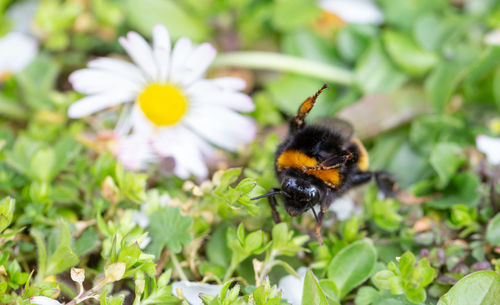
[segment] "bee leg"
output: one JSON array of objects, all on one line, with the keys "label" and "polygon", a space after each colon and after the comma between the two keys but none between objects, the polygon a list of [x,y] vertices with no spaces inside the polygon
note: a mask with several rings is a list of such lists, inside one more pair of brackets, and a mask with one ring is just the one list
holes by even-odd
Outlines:
[{"label": "bee leg", "polygon": [[[280,215],[277,210],[277,203],[276,199],[274,195],[268,197],[268,201],[271,208],[272,212],[273,219],[275,223],[279,223],[281,222],[281,218]],[[270,190],[273,191],[277,191],[280,189],[274,188]]]},{"label": "bee leg", "polygon": [[297,130],[303,127],[305,123],[304,119],[311,110],[315,104],[316,100],[322,91],[326,89],[328,87],[325,83],[313,96],[306,98],[299,108],[297,114],[291,122],[291,132],[293,133]]},{"label": "bee leg", "polygon": [[323,243],[322,237],[321,234],[321,229],[324,217],[328,207],[322,205],[320,212],[318,214],[318,221],[316,225],[315,231],[317,239],[320,245],[324,244]]},{"label": "bee leg", "polygon": [[353,175],[351,179],[352,186],[355,186],[363,184],[368,182],[374,178],[378,188],[379,188],[386,197],[393,197],[398,190],[397,184],[392,176],[387,173],[379,171],[372,172],[368,171],[366,172],[358,172]]}]

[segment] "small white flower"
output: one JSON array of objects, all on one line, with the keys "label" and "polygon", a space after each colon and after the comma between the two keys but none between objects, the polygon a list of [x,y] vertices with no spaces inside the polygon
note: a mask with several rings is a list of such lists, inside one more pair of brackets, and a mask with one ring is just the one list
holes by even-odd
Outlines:
[{"label": "small white flower", "polygon": [[330,205],[329,210],[333,211],[336,215],[338,220],[342,221],[345,220],[349,219],[353,214],[354,213],[355,205],[353,201],[350,197],[346,196],[344,196],[337,199]]},{"label": "small white flower", "polygon": [[305,276],[308,269],[304,267],[300,267],[297,271],[299,278],[298,278],[293,275],[288,275],[280,279],[278,286],[278,288],[282,290],[282,299],[284,299],[288,302],[293,305],[301,305],[302,301],[303,289]]},{"label": "small white flower", "polygon": [[218,296],[223,285],[214,285],[198,283],[195,283],[187,281],[180,281],[172,283],[172,293],[177,297],[177,289],[180,288],[184,296],[191,305],[203,305],[202,301],[199,296],[201,294],[205,294],[213,296]]},{"label": "small white flower", "polygon": [[477,149],[481,152],[485,154],[487,159],[491,164],[496,165],[500,164],[500,138],[494,138],[483,135],[478,135],[476,138],[476,143]]},{"label": "small white flower", "polygon": [[484,37],[484,43],[492,45],[500,45],[500,29],[495,29],[495,30],[488,32]]},{"label": "small white flower", "polygon": [[43,296],[33,296],[35,297],[30,297],[30,304],[45,305],[63,305],[63,303],[61,303],[54,299]]},{"label": "small white flower", "polygon": [[134,103],[128,117],[130,123],[122,123],[119,132],[122,136],[122,148],[119,153],[126,166],[141,168],[150,161],[153,154],[173,158],[175,162],[174,174],[185,179],[191,174],[204,178],[208,173],[204,160],[213,156],[215,150],[210,144],[234,151],[238,147],[251,141],[255,137],[256,127],[253,120],[238,113],[253,111],[254,105],[249,96],[241,92],[246,86],[245,81],[239,78],[227,77],[212,79],[202,78],[216,55],[216,51],[208,42],[195,47],[189,38],[180,38],[171,51],[170,37],[166,28],[162,25],[156,25],[153,30],[153,40],[152,47],[137,33],[130,31],[126,37],[120,38],[120,42],[135,64],[112,58],[99,58],[88,63],[88,68],[73,72],[69,78],[75,90],[87,95],[70,106],[68,113],[71,118],[78,118],[124,103]]},{"label": "small white flower", "polygon": [[38,43],[36,39],[30,35],[30,24],[32,20],[38,4],[35,2],[23,2],[12,5],[6,13],[7,20],[12,21],[12,30],[4,36],[0,37],[0,81],[3,76],[19,72],[29,65],[36,56],[38,52]]},{"label": "small white flower", "polygon": [[320,3],[320,7],[326,11],[330,12],[336,15],[345,21],[349,23],[366,24],[382,24],[384,21],[384,17],[380,9],[370,0],[322,0]]}]

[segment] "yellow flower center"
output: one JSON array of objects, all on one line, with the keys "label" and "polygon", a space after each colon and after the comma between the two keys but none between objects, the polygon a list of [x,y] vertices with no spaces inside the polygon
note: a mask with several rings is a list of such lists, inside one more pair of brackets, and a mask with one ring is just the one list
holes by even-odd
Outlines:
[{"label": "yellow flower center", "polygon": [[150,84],[139,94],[136,101],[144,114],[151,122],[157,126],[170,126],[179,122],[186,112],[188,103],[185,97],[178,88],[169,84]]}]

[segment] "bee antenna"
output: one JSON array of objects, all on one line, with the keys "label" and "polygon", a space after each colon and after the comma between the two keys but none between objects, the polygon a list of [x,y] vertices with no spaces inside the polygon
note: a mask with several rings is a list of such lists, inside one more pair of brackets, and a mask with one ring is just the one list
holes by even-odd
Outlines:
[{"label": "bee antenna", "polygon": [[319,221],[316,211],[315,211],[313,206],[311,202],[309,200],[309,205],[314,215],[317,222],[318,224],[319,222]]},{"label": "bee antenna", "polygon": [[251,198],[251,200],[255,200],[267,197],[273,196],[279,194],[283,195],[287,197],[290,197],[289,194],[282,190],[278,190],[276,191],[272,191],[262,195],[255,197]]}]

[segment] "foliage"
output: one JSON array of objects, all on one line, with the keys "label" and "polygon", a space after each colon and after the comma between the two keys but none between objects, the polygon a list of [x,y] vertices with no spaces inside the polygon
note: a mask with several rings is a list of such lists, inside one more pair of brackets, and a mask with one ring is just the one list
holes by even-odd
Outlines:
[{"label": "foliage", "polygon": [[[30,24],[41,49],[35,59],[22,71],[0,75],[0,304],[29,304],[30,297],[43,296],[73,305],[87,300],[87,304],[187,304],[188,295],[171,287],[180,281],[220,284],[219,295],[202,294],[203,304],[322,304],[393,305],[428,304],[492,304],[500,298],[500,168],[486,159],[476,146],[477,135],[500,136],[500,49],[496,29],[500,27],[500,2],[488,0],[423,0],[374,0],[384,19],[383,24],[358,24],[326,12],[315,1],[299,0],[179,0],[105,0],[78,1],[40,0]],[[124,57],[118,38],[132,29],[151,39],[151,28],[158,23],[166,24],[174,41],[185,35],[197,43],[212,41],[219,53],[208,76],[242,76],[257,108],[251,114],[260,128],[256,141],[234,153],[220,151],[206,180],[172,177],[169,159],[139,172],[127,169],[112,155],[119,146],[112,134],[119,112],[109,111],[79,120],[68,119],[67,108],[81,96],[72,90],[67,75],[98,56]],[[279,185],[274,172],[274,153],[300,103],[326,82],[331,88],[321,96],[307,120],[312,123],[334,115],[351,122],[370,153],[370,168],[393,174],[405,196],[384,199],[373,184],[356,189],[341,200],[354,201],[354,209],[346,216],[328,210],[322,232],[324,244],[319,244],[314,235],[315,219],[310,213],[290,218],[281,205],[277,208],[284,222],[274,225],[266,199],[251,200]],[[298,277],[298,267],[309,268],[293,290],[302,292],[300,300],[289,300],[280,280],[289,274]],[[20,1],[0,1],[0,37],[16,26],[8,11]]]}]

